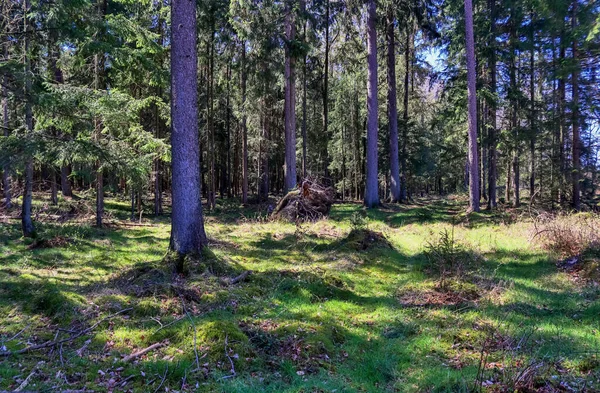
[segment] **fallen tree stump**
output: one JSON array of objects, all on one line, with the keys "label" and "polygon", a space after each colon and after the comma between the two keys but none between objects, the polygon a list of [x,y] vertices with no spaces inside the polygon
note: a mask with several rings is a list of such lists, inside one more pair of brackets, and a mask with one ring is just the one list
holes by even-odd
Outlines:
[{"label": "fallen tree stump", "polygon": [[272,214],[273,218],[284,219],[295,222],[298,221],[314,221],[328,215],[334,200],[334,190],[330,187],[325,187],[311,181],[305,180],[302,184],[301,188],[291,191],[283,197],[274,210]]}]

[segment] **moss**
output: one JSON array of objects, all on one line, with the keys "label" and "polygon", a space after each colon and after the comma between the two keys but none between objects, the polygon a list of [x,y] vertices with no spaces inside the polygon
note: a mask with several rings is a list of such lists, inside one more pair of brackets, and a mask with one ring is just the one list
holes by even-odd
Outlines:
[{"label": "moss", "polygon": [[134,316],[142,317],[155,316],[161,313],[161,309],[160,304],[153,300],[140,300],[135,304],[133,312]]},{"label": "moss", "polygon": [[28,306],[33,312],[40,312],[55,319],[60,317],[69,319],[73,314],[77,308],[85,304],[85,298],[73,292],[61,291],[55,284],[44,284],[39,290],[35,291]]},{"label": "moss", "polygon": [[343,242],[347,247],[357,251],[364,251],[373,248],[394,248],[382,233],[366,229],[353,229],[344,240]]},{"label": "moss", "polygon": [[579,363],[578,367],[579,371],[586,374],[592,371],[594,371],[600,369],[600,360],[596,355],[592,355],[585,358]]}]

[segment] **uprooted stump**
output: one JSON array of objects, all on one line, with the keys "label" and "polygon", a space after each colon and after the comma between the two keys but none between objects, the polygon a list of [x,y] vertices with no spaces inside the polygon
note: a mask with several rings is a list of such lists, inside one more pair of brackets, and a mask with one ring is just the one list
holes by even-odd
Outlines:
[{"label": "uprooted stump", "polygon": [[334,198],[334,190],[330,187],[325,187],[313,182],[308,181],[304,181],[300,189],[291,191],[283,197],[274,210],[272,214],[274,218],[285,219],[291,221],[312,221],[317,220],[329,214]]}]

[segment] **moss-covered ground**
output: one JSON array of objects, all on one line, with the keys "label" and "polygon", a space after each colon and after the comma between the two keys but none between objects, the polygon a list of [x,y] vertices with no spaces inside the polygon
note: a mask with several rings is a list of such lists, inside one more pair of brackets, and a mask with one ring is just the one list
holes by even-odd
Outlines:
[{"label": "moss-covered ground", "polygon": [[[466,214],[461,200],[422,200],[410,206],[387,206],[367,212],[368,219],[358,224],[352,216],[363,208],[358,204],[335,204],[328,220],[300,225],[269,221],[255,208],[245,208],[232,201],[220,201],[216,210],[206,213],[206,228],[211,247],[202,255],[186,262],[186,276],[175,276],[165,260],[170,228],[168,217],[154,219],[146,215],[140,223],[129,223],[127,201],[107,200],[109,223],[105,229],[92,228],[90,219],[62,219],[58,213],[37,223],[40,242],[21,238],[18,218],[5,218],[0,224],[0,354],[0,390],[60,391],[73,390],[153,392],[170,391],[229,392],[328,392],[597,391],[600,387],[600,288],[592,282],[581,283],[556,267],[556,258],[534,244],[531,223],[517,212]],[[452,290],[441,291],[428,263],[427,251],[445,229],[452,230],[468,261],[468,278],[451,283]],[[65,340],[59,344],[21,354],[5,355],[32,345]],[[124,357],[158,342],[163,345],[125,363]],[[253,273],[234,285],[231,279],[249,269]],[[41,218],[49,209],[36,204]],[[61,201],[64,207],[75,202]]]}]

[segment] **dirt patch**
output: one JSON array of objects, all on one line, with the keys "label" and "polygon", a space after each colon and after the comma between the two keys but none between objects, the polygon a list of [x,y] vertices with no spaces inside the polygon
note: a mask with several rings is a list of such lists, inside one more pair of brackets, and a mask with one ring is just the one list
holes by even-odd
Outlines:
[{"label": "dirt patch", "polygon": [[466,305],[477,301],[481,296],[479,292],[472,290],[459,290],[449,289],[443,290],[437,288],[420,291],[408,291],[401,294],[399,298],[400,304],[404,307],[429,307],[460,306]]}]

